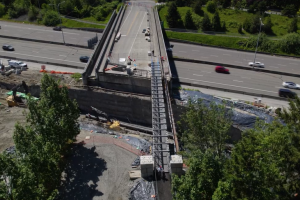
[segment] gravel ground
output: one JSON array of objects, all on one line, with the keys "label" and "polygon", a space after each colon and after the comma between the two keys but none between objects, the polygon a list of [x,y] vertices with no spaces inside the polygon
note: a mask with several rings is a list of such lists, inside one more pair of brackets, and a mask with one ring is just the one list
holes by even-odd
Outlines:
[{"label": "gravel ground", "polygon": [[[68,200],[128,200],[128,196],[130,188],[133,184],[133,181],[130,181],[128,171],[132,170],[131,163],[137,156],[113,144],[107,144],[95,141],[94,144],[90,142],[86,144],[78,144],[74,147],[72,156],[69,159],[70,164],[68,166],[63,176],[64,182],[60,190],[61,192],[61,199]],[[82,130],[79,137],[83,138],[91,134],[90,132]],[[100,134],[102,138],[105,137],[110,138],[113,136]]]}]

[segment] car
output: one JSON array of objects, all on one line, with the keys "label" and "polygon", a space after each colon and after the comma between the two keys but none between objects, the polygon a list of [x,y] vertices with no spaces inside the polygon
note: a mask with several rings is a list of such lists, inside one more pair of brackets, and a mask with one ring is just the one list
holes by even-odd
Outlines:
[{"label": "car", "polygon": [[14,51],[14,48],[10,45],[3,45],[2,48],[4,50],[10,51]]},{"label": "car", "polygon": [[81,56],[80,59],[81,62],[83,62],[87,63],[89,59],[89,57],[87,56]]},{"label": "car", "polygon": [[60,27],[54,27],[53,30],[56,31],[61,31],[63,29]]},{"label": "car", "polygon": [[290,98],[294,98],[298,95],[296,93],[291,91],[287,89],[282,89],[284,88],[280,89],[279,90],[279,96],[281,97]]},{"label": "car", "polygon": [[258,62],[252,63],[254,62],[249,62],[248,65],[252,67],[259,67],[264,68],[264,63]]},{"label": "car", "polygon": [[296,89],[300,89],[300,85],[293,82],[284,82],[283,81],[282,86],[286,88]]},{"label": "car", "polygon": [[230,74],[229,69],[226,68],[222,66],[216,66],[215,68],[215,72],[219,73],[223,73]]},{"label": "car", "polygon": [[167,48],[166,51],[168,52],[172,52],[172,48]]},{"label": "car", "polygon": [[144,29],[143,28],[142,33],[145,33],[146,31],[146,29]]},{"label": "car", "polygon": [[21,67],[20,68],[22,67],[27,68],[28,68],[27,64],[23,62],[17,60],[13,60],[9,59],[8,61],[8,65],[9,65],[13,68]]}]

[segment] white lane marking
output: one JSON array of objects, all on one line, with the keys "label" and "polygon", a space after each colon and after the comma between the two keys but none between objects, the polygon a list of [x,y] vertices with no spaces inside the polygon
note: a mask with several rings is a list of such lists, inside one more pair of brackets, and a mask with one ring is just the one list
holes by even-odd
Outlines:
[{"label": "white lane marking", "polygon": [[[7,25],[3,25],[3,26],[14,27],[12,28],[27,29],[32,30],[43,31],[55,33],[60,33],[60,31],[46,30],[40,29],[30,28],[18,26]],[[64,32],[64,34],[69,34],[80,35],[77,33]]]},{"label": "white lane marking", "polygon": [[186,53],[186,51],[180,51],[178,52]]},{"label": "white lane marking", "polygon": [[295,65],[299,65],[296,63],[290,63],[288,64]]},{"label": "white lane marking", "polygon": [[234,80],[233,81],[238,82],[242,82],[244,81]]},{"label": "white lane marking", "polygon": [[285,66],[287,65],[278,64],[277,65],[281,66]]},{"label": "white lane marking", "polygon": [[83,64],[81,62],[69,61],[70,60],[57,59],[45,57],[30,55],[26,54],[16,53],[10,52],[0,51],[0,52],[4,53],[5,52],[6,53],[20,55],[32,57],[42,58],[47,59],[53,60],[64,61],[75,63],[78,63]]},{"label": "white lane marking", "polygon": [[130,49],[128,56],[130,55],[132,48],[135,42],[136,38],[138,34],[142,24],[145,16],[146,16],[146,13],[145,13],[142,20],[138,29],[134,40]]},{"label": "white lane marking", "polygon": [[191,51],[199,52],[199,50],[193,50]]},{"label": "white lane marking", "polygon": [[66,55],[58,55],[60,56],[67,57]]},{"label": "white lane marking", "polygon": [[231,56],[230,54],[229,54],[224,54],[222,55]]},{"label": "white lane marking", "polygon": [[246,87],[233,85],[220,83],[207,81],[192,79],[180,77],[177,78],[181,79],[185,79],[194,81],[203,82],[214,84],[220,85],[224,86],[225,85],[227,86],[240,88],[247,89],[255,90],[260,91],[272,93],[276,93],[277,95],[277,92],[270,91],[258,89]]},{"label": "white lane marking", "polygon": [[271,68],[278,68],[280,67],[268,66]]},{"label": "white lane marking", "polygon": [[216,55],[211,55],[209,56],[218,57],[217,55]]},{"label": "white lane marking", "polygon": [[246,79],[250,79],[252,78],[246,77],[240,77]]},{"label": "white lane marking", "polygon": [[192,75],[197,76],[202,76],[204,75],[194,74]]}]

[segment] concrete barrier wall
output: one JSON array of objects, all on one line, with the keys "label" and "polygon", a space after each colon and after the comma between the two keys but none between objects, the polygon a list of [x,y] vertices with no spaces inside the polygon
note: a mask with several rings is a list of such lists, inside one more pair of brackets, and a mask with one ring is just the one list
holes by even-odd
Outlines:
[{"label": "concrete barrier wall", "polygon": [[[123,5],[120,9],[119,13],[113,23],[110,29],[106,39],[101,50],[101,53],[100,53],[95,66],[94,68],[97,80],[98,78],[98,73],[100,68],[100,71],[105,70],[101,68],[102,64],[103,61],[107,62],[106,57],[108,56],[106,55],[105,55],[109,44],[112,38],[113,34],[115,30],[115,28],[119,18],[120,18],[120,14],[123,13]],[[106,63],[105,64],[106,66]]]},{"label": "concrete barrier wall", "polygon": [[104,88],[121,91],[135,93],[149,95],[151,95],[151,80],[147,78],[135,77],[136,76],[121,75],[105,73],[99,73],[99,85]]},{"label": "concrete barrier wall", "polygon": [[98,90],[99,91],[93,91],[85,89],[77,89],[71,88],[69,92],[70,97],[74,99],[78,102],[79,107],[82,112],[92,113],[90,105],[106,113],[112,117],[114,117],[125,122],[131,123],[138,124],[145,126],[151,127],[152,121],[151,104],[150,97],[143,97],[135,95],[125,94],[114,92],[110,92]]},{"label": "concrete barrier wall", "polygon": [[105,41],[113,23],[115,20],[116,15],[116,11],[115,10],[112,14],[110,19],[106,27],[103,32],[102,38],[97,42],[94,52],[91,56],[82,74],[83,82],[86,86],[87,84],[87,80],[90,75],[91,75],[92,71],[93,70],[99,55],[103,45]]}]

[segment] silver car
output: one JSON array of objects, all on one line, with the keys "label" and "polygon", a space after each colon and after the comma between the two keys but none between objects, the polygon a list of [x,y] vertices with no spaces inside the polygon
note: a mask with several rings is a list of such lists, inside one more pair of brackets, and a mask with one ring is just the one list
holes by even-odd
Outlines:
[{"label": "silver car", "polygon": [[296,89],[300,89],[300,85],[293,82],[284,82],[283,81],[282,86],[286,88]]},{"label": "silver car", "polygon": [[264,68],[264,63],[258,62],[253,63],[255,62],[249,62],[248,65],[252,67],[259,67]]}]

